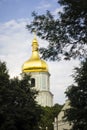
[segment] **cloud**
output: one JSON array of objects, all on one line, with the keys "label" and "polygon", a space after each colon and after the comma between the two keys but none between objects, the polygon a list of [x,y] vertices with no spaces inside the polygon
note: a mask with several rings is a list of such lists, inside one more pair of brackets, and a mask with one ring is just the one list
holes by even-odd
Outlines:
[{"label": "cloud", "polygon": [[15,76],[16,73],[16,75],[21,72],[21,66],[28,55],[28,51],[30,54],[30,45],[28,44],[31,44],[31,39],[32,41],[31,37],[32,35],[28,33],[27,29],[25,28],[27,20],[23,21],[25,20],[18,21],[13,20],[6,22],[7,23],[0,24],[0,47],[1,45],[0,52],[0,59],[5,61],[7,62],[7,66],[8,66],[11,77]]},{"label": "cloud", "polygon": [[54,100],[55,104],[57,102],[63,104],[66,98],[65,97],[65,92],[68,86],[69,86],[74,82],[72,76],[71,76],[73,73],[75,67],[78,66],[79,66],[79,61],[76,60],[66,61],[63,60],[59,62],[50,62],[48,63],[51,76],[50,79],[51,91],[53,92],[54,96]]},{"label": "cloud", "polygon": [[[11,76],[12,77],[20,75],[21,71],[22,64],[31,56],[31,47],[33,36],[34,35],[30,34],[26,28],[26,24],[28,23],[28,19],[22,19],[18,20],[13,20],[0,24],[0,59],[7,62],[7,66],[9,70],[9,73]],[[73,81],[72,77],[71,79],[72,69],[75,67],[73,66],[78,66],[78,61],[77,61],[71,60],[73,61],[69,61],[51,62],[47,62],[49,66],[49,71],[51,75],[50,78],[50,83],[51,91],[54,95],[54,103],[64,103],[65,99],[65,96],[64,91],[66,90],[67,86],[71,84]],[[40,46],[47,44],[47,42],[42,40],[38,38],[37,38]]]},{"label": "cloud", "polygon": [[51,13],[55,16],[58,15],[59,12],[63,12],[63,6],[61,6],[57,8]]}]

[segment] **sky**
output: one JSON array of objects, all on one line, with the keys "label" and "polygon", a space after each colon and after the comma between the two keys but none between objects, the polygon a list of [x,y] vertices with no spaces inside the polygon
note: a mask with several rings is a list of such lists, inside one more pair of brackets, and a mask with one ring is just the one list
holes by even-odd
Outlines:
[{"label": "sky", "polygon": [[[5,61],[11,77],[12,78],[20,75],[21,71],[21,68],[23,64],[31,55],[31,47],[32,41],[34,36],[26,29],[26,25],[30,23],[32,20],[32,12],[35,11],[39,14],[42,14],[46,12],[46,10],[50,10],[52,13],[52,14],[56,16],[58,11],[62,11],[62,8],[57,4],[57,0],[0,0],[0,59],[1,61]],[[67,61],[63,61],[63,60],[59,62],[58,61],[54,62],[48,62],[47,60],[47,63],[49,67],[49,71],[51,75],[50,78],[50,89],[54,96],[54,104],[57,103],[62,104],[65,102],[66,98],[65,93],[64,93],[68,86],[72,84],[74,82],[72,76],[71,76],[73,72],[74,67],[80,66],[79,65],[79,61],[75,60]],[[39,44],[40,48],[41,46],[45,46],[47,43],[47,41],[42,40],[38,37],[37,37]]]}]

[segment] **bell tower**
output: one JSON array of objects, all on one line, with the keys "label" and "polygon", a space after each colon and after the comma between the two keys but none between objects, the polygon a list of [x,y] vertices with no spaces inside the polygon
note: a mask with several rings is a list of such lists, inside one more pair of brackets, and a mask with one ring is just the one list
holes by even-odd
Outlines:
[{"label": "bell tower", "polygon": [[46,62],[40,58],[38,48],[39,47],[38,42],[36,36],[35,34],[33,41],[32,42],[32,54],[30,58],[23,64],[22,69],[22,73],[26,73],[31,75],[33,81],[35,78],[35,86],[34,88],[39,91],[39,94],[38,94],[36,99],[39,105],[40,104],[42,106],[49,106],[49,107],[53,106],[53,95],[50,91],[50,74],[48,68],[48,66]]}]

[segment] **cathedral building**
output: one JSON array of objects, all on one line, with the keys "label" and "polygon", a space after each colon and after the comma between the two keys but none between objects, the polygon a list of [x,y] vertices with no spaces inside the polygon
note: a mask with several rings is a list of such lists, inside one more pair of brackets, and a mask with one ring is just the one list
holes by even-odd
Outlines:
[{"label": "cathedral building", "polygon": [[69,109],[70,107],[69,103],[70,105],[70,101],[68,100],[66,100],[64,105],[57,117],[56,116],[53,123],[54,127],[54,130],[71,130],[71,129],[73,125],[73,124],[68,121],[64,119],[65,111]]},{"label": "cathedral building", "polygon": [[35,88],[38,92],[39,90],[39,92],[36,99],[39,105],[40,104],[42,106],[49,106],[49,107],[53,106],[53,95],[50,91],[50,75],[47,63],[43,60],[41,59],[39,55],[38,46],[39,46],[38,43],[36,36],[35,36],[32,42],[32,54],[30,58],[23,64],[22,69],[22,73],[26,73],[30,75],[31,75],[31,79],[33,80],[34,84],[34,90]]}]

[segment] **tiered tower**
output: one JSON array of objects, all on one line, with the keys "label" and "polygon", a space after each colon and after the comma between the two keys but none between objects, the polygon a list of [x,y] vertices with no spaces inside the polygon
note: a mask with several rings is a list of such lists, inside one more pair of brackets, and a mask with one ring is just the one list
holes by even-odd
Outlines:
[{"label": "tiered tower", "polygon": [[31,58],[24,63],[22,67],[22,72],[25,73],[26,73],[32,76],[32,79],[35,79],[35,84],[34,88],[39,91],[39,93],[36,99],[39,105],[40,104],[42,106],[47,106],[51,107],[53,104],[53,95],[50,91],[50,75],[48,70],[48,66],[46,62],[40,58],[38,50],[38,42],[36,38],[36,36],[35,36],[32,42],[32,54]]}]

